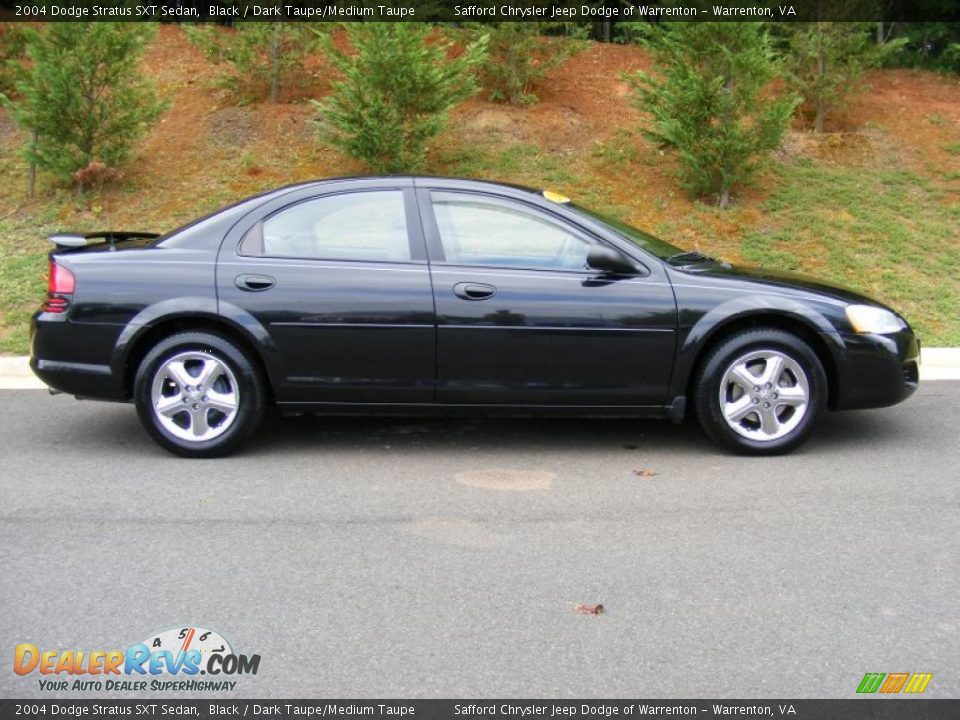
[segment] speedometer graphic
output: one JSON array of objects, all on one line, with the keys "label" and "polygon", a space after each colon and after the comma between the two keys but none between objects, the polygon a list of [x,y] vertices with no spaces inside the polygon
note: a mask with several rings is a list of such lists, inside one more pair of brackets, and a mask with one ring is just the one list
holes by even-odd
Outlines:
[{"label": "speedometer graphic", "polygon": [[174,656],[192,651],[198,651],[201,655],[201,661],[197,664],[201,667],[206,667],[209,656],[213,654],[232,655],[233,651],[227,640],[216,631],[198,626],[191,626],[168,629],[150,636],[142,642],[153,652],[170,652]]}]

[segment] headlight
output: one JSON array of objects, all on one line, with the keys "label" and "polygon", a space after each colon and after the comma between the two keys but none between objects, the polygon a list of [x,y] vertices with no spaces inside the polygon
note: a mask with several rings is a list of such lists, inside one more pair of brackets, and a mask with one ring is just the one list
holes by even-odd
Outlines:
[{"label": "headlight", "polygon": [[883,308],[866,305],[848,305],[845,310],[846,316],[852,326],[857,333],[871,333],[882,334],[898,332],[906,327],[905,323],[893,313]]}]

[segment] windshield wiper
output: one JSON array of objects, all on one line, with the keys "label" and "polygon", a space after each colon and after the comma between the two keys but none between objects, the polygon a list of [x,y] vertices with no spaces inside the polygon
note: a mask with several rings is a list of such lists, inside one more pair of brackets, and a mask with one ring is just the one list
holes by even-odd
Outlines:
[{"label": "windshield wiper", "polygon": [[698,251],[690,251],[675,254],[667,258],[666,262],[673,264],[674,263],[686,264],[704,262],[710,262],[717,263],[716,259]]}]

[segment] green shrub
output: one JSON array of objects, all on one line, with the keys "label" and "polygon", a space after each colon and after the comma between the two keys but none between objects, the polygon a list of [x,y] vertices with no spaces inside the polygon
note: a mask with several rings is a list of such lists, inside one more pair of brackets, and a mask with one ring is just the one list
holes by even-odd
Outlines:
[{"label": "green shrub", "polygon": [[766,32],[759,23],[721,22],[683,22],[649,26],[637,25],[660,70],[658,77],[642,71],[626,78],[634,88],[637,107],[653,117],[642,133],[662,145],[677,152],[680,163],[680,179],[686,190],[695,196],[708,195],[715,197],[722,208],[728,205],[732,188],[751,179],[764,153],[779,146],[787,129],[796,99],[771,97],[766,87],[778,70]]},{"label": "green shrub", "polygon": [[223,70],[217,80],[219,84],[238,96],[243,101],[252,101],[266,98],[272,103],[278,102],[281,88],[289,82],[302,67],[303,58],[317,48],[317,32],[311,23],[285,22],[251,22],[236,24],[232,30],[208,25],[184,26],[188,38],[213,62],[222,66]]},{"label": "green shrub", "polygon": [[37,135],[37,143],[29,142],[23,150],[23,155],[40,169],[49,171],[63,181],[73,181],[78,191],[84,190],[88,178],[95,179],[127,159],[135,143],[163,110],[151,84],[140,72],[138,67],[145,45],[155,34],[152,26],[138,23],[62,22],[25,30],[27,63],[17,63],[16,100],[7,102],[17,123],[26,130]]},{"label": "green shrub", "polygon": [[418,23],[364,23],[346,24],[346,31],[353,53],[339,51],[327,37],[325,44],[332,63],[343,77],[334,83],[331,95],[322,102],[313,101],[319,112],[318,122],[322,137],[351,156],[362,161],[377,172],[394,173],[415,171],[423,166],[428,142],[445,127],[448,110],[477,91],[474,70],[486,53],[486,37],[467,45],[458,57],[450,59],[450,43],[429,37],[431,29]]},{"label": "green shrub", "polygon": [[823,132],[826,118],[857,92],[867,89],[861,82],[866,70],[876,67],[903,47],[905,39],[878,44],[875,39],[875,23],[861,22],[814,22],[810,23],[783,23],[777,30],[786,37],[785,62],[787,84],[802,100],[801,110],[811,121],[816,132]]},{"label": "green shrub", "polygon": [[[960,22],[931,22],[897,22],[884,24],[882,28],[885,39],[899,40],[903,46],[898,46],[897,51],[884,56],[884,65],[892,67],[915,67],[948,72],[960,73]],[[946,6],[951,0],[940,0]]]},{"label": "green shrub", "polygon": [[942,67],[956,73],[960,73],[960,43],[951,43],[943,53],[942,60]]},{"label": "green shrub", "polygon": [[537,97],[533,90],[535,84],[567,57],[574,46],[571,42],[547,41],[540,35],[549,23],[527,22],[499,22],[478,24],[479,31],[489,34],[489,53],[481,68],[484,87],[489,91],[491,100],[516,104],[536,103]]}]

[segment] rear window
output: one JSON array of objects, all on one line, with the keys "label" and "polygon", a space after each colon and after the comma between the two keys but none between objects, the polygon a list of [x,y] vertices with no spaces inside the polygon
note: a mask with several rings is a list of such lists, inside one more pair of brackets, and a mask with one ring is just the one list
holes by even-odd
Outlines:
[{"label": "rear window", "polygon": [[270,195],[279,191],[272,191],[245,199],[190,222],[163,235],[152,243],[154,247],[165,248],[196,249],[217,249],[230,227],[248,212],[263,202]]}]

